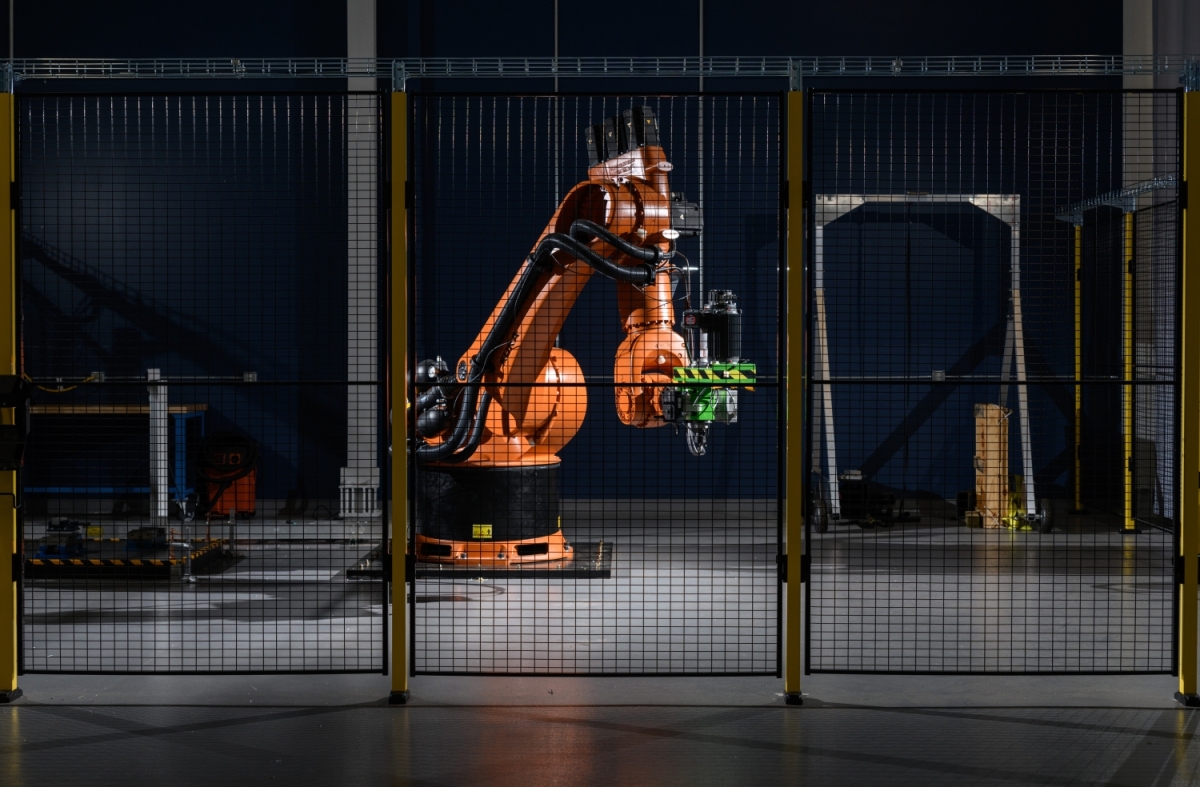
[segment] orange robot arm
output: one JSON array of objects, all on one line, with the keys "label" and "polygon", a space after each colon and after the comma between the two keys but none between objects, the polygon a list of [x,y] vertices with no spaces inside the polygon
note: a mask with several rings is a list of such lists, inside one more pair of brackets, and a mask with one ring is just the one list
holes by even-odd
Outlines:
[{"label": "orange robot arm", "polygon": [[674,329],[670,252],[680,231],[672,228],[672,202],[668,174],[672,168],[657,140],[656,120],[647,108],[624,113],[624,129],[613,121],[596,128],[597,136],[607,130],[614,139],[589,141],[599,161],[588,169],[588,178],[570,190],[478,335],[453,370],[424,361],[417,370],[417,387],[427,386],[417,402],[417,431],[425,443],[417,451],[417,461],[466,462],[487,467],[555,462],[555,453],[576,435],[586,413],[586,390],[580,366],[567,351],[554,345],[566,319],[586,283],[596,270],[617,281],[620,319],[627,336],[618,348],[613,373],[617,413],[623,423],[641,428],[665,426],[661,397],[675,367],[689,365],[689,354],[683,338]]}]

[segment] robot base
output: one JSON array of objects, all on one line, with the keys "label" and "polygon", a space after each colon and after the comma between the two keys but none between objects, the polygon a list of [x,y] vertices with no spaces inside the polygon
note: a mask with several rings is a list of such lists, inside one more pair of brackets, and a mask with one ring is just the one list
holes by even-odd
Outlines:
[{"label": "robot base", "polygon": [[523,564],[572,559],[574,552],[560,530],[547,536],[517,540],[493,541],[459,541],[435,539],[420,535],[415,536],[415,547],[418,560],[424,562],[499,568]]},{"label": "robot base", "polygon": [[558,490],[558,463],[539,465],[497,466],[457,466],[435,465],[419,466],[417,471],[415,552],[418,561],[472,567],[501,568],[523,564],[566,560],[573,556],[573,550],[567,543],[561,531]]}]

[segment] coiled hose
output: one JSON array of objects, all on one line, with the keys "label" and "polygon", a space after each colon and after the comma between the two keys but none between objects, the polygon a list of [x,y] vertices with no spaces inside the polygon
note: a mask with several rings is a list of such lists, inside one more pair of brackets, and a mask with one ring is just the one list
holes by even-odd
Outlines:
[{"label": "coiled hose", "polygon": [[[450,435],[439,445],[419,445],[414,452],[415,460],[421,463],[442,461],[455,463],[464,461],[474,453],[480,443],[491,398],[486,392],[479,400],[480,382],[490,365],[491,357],[502,345],[522,307],[536,291],[538,275],[550,269],[554,250],[560,250],[611,279],[637,286],[653,284],[663,254],[657,246],[641,247],[621,238],[596,223],[581,219],[572,223],[568,233],[552,233],[544,237],[528,258],[512,295],[505,304],[471,364],[462,394],[462,404],[456,424]],[[637,267],[617,264],[593,251],[587,244],[597,238],[612,246],[623,254],[646,263]],[[417,399],[418,416],[439,398],[428,392]]]}]

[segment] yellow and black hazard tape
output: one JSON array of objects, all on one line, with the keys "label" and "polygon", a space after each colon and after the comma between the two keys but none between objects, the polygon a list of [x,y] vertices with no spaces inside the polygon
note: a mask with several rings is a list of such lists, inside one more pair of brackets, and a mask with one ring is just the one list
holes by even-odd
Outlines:
[{"label": "yellow and black hazard tape", "polygon": [[[72,559],[36,558],[26,559],[27,564],[34,566],[95,566],[118,567],[160,567],[180,565],[186,562],[186,557],[160,559],[145,559],[129,558],[123,559],[107,558],[76,558]],[[221,546],[225,543],[225,539],[212,540],[204,547],[193,552],[190,557],[194,560]]]},{"label": "yellow and black hazard tape", "polygon": [[721,385],[753,385],[756,381],[756,376],[754,370],[738,369],[715,369],[700,367],[674,367],[673,381],[679,383],[711,383]]},{"label": "yellow and black hazard tape", "polygon": [[226,543],[226,539],[217,539],[219,540],[210,541],[206,547],[193,551],[191,556],[193,560],[210,552]]},{"label": "yellow and black hazard tape", "polygon": [[93,558],[81,559],[69,559],[35,558],[26,560],[30,565],[37,566],[102,566],[119,567],[142,566],[168,566],[185,562],[179,559],[97,559]]}]

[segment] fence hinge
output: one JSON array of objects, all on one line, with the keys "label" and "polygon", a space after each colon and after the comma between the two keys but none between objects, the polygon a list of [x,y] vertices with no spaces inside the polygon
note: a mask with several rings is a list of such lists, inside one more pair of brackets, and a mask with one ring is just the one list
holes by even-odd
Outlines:
[{"label": "fence hinge", "polygon": [[1188,182],[1185,180],[1179,184],[1178,198],[1181,210],[1186,210],[1188,207]]},{"label": "fence hinge", "polygon": [[[788,583],[788,554],[777,554],[776,559],[779,582]],[[803,554],[801,557],[801,570],[800,583],[808,582],[810,573],[811,559],[809,554]]]},{"label": "fence hinge", "polygon": [[19,553],[14,553],[11,557],[12,561],[11,572],[12,581],[19,583],[23,569],[23,564],[22,555]]},{"label": "fence hinge", "polygon": [[[1183,584],[1184,575],[1183,570],[1187,563],[1187,559],[1186,555],[1178,554],[1175,557],[1175,584]],[[1200,553],[1196,557],[1196,570],[1200,571]]]}]

